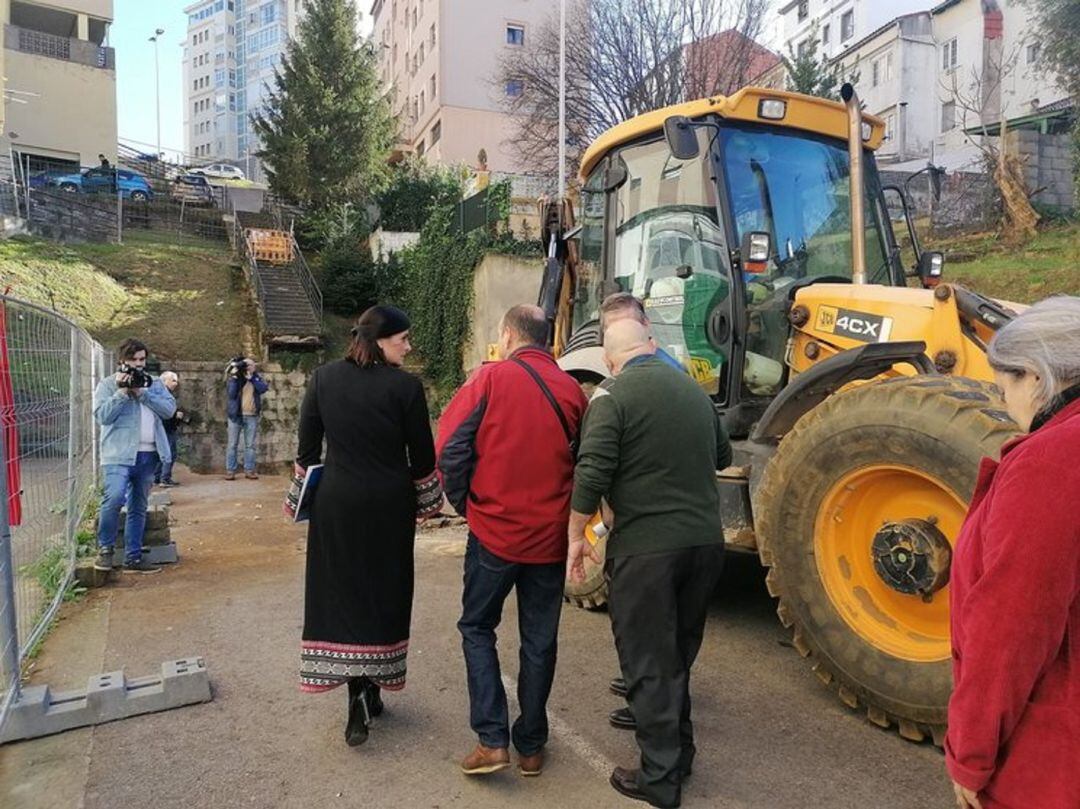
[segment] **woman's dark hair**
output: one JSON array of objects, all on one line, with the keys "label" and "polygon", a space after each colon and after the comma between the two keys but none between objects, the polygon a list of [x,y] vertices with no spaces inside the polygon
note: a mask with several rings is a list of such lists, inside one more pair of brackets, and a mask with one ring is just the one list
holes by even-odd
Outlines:
[{"label": "woman's dark hair", "polygon": [[369,367],[386,363],[386,357],[376,341],[408,330],[411,325],[406,313],[396,307],[376,305],[370,308],[361,315],[352,330],[353,337],[345,357],[361,367]]}]

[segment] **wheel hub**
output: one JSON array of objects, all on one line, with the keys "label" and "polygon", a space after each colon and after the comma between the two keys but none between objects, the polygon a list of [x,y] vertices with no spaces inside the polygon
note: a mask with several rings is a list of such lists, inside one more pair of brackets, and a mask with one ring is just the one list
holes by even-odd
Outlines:
[{"label": "wheel hub", "polygon": [[920,595],[927,601],[948,582],[952,553],[950,543],[932,520],[909,519],[901,521],[885,523],[872,539],[871,551],[875,572],[887,586],[898,592],[909,595]]}]

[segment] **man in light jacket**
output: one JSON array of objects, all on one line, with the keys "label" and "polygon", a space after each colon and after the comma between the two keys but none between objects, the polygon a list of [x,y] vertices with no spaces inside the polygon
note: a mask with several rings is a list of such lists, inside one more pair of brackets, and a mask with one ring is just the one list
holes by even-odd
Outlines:
[{"label": "man in light jacket", "polygon": [[144,371],[149,349],[141,342],[129,337],[117,348],[122,370],[98,383],[94,396],[94,416],[101,428],[100,462],[102,467],[104,488],[99,517],[98,535],[99,555],[93,567],[100,570],[111,570],[114,562],[114,551],[121,509],[126,504],[124,571],[145,573],[157,572],[159,568],[142,560],[142,547],[148,498],[158,460],[169,462],[172,458],[162,419],[173,417],[176,407],[174,398],[160,380],[152,378]]}]

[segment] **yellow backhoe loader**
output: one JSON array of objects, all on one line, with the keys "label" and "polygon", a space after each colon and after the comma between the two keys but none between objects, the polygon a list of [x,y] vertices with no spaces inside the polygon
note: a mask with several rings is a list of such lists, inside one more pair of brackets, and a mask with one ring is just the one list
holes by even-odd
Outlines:
[{"label": "yellow backhoe loader", "polygon": [[[630,291],[643,301],[658,345],[681,362],[714,400],[735,443],[736,464],[718,476],[727,547],[760,555],[782,624],[794,630],[794,646],[846,703],[883,727],[896,726],[904,738],[941,742],[951,682],[948,597],[950,560],[982,456],[994,455],[1015,429],[990,383],[986,342],[1016,311],[965,289],[941,282],[943,255],[921,250],[902,189],[883,189],[873,154],[884,138],[884,121],[862,114],[853,88],[843,87],[843,103],[754,87],[645,114],[610,129],[588,149],[582,160],[580,221],[574,223],[569,205],[555,202],[545,212],[545,235],[550,248],[539,301],[552,322],[553,347],[562,366],[588,387],[604,379],[598,320],[600,301],[615,291]],[[594,567],[584,585],[568,585],[566,597],[584,607],[601,606],[607,596],[601,570]],[[885,194],[896,192],[915,257],[914,267],[904,268]]]}]

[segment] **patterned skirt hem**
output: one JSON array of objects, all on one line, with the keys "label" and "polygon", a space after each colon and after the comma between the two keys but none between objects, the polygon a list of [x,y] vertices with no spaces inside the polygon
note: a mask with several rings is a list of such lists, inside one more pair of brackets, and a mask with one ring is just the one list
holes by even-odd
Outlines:
[{"label": "patterned skirt hem", "polygon": [[366,677],[383,689],[396,691],[405,687],[408,640],[388,645],[357,645],[303,640],[301,655],[301,691],[315,693],[331,690],[357,677]]}]

